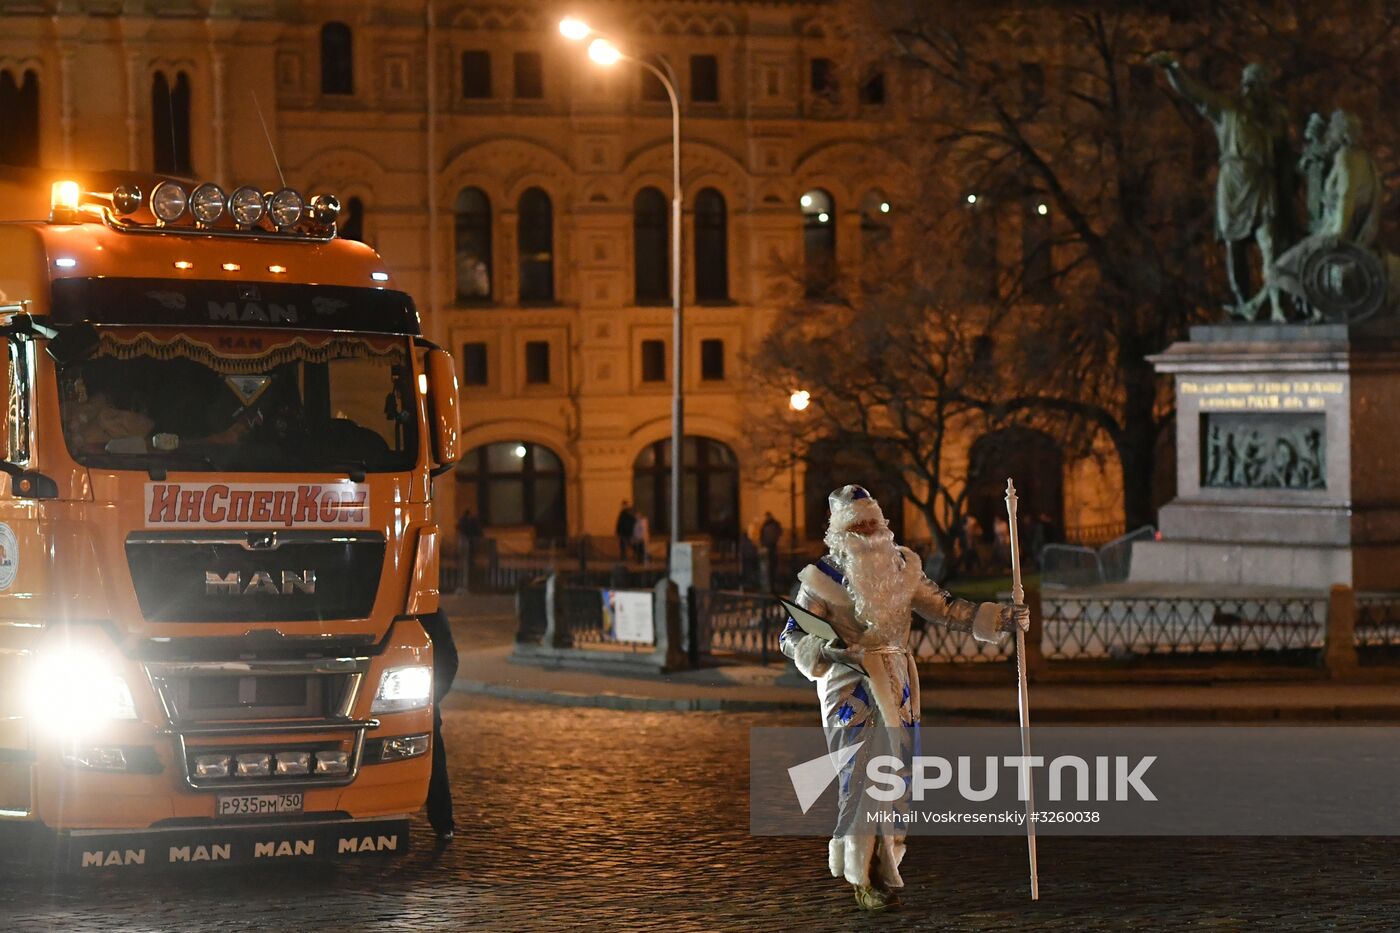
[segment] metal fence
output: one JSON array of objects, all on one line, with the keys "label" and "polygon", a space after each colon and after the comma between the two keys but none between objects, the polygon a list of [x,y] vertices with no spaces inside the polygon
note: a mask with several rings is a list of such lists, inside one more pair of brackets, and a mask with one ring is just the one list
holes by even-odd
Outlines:
[{"label": "metal fence", "polygon": [[708,591],[696,591],[696,632],[699,654],[722,654],[754,658],[764,664],[781,657],[779,639],[787,620],[786,612],[773,596],[764,594],[712,589]]},{"label": "metal fence", "polygon": [[1042,593],[1043,620],[1042,651],[1047,660],[1118,659],[1156,655],[1193,655],[1321,650],[1326,628],[1327,599],[1323,596],[1312,598],[1190,598],[1180,597],[1062,598]]},{"label": "metal fence", "polygon": [[1044,546],[1039,556],[1042,586],[1070,588],[1098,585],[1103,580],[1103,571],[1098,551],[1092,548],[1074,545],[1052,544]]},{"label": "metal fence", "polygon": [[1097,549],[1080,545],[1056,544],[1046,545],[1039,556],[1042,586],[1070,588],[1126,581],[1130,575],[1133,544],[1156,539],[1156,529],[1152,526],[1143,526],[1131,532],[1120,535]]},{"label": "metal fence", "polygon": [[1358,649],[1400,649],[1400,594],[1381,595],[1362,595],[1358,597],[1356,605],[1355,644]]},{"label": "metal fence", "polygon": [[1002,661],[1014,656],[1014,643],[1009,638],[999,643],[986,643],[977,641],[970,632],[952,631],[941,625],[926,622],[915,615],[911,632],[911,646],[917,662],[934,664]]},{"label": "metal fence", "polygon": [[[1295,597],[1065,597],[1042,593],[1040,650],[1049,662],[1117,662],[1157,657],[1316,661],[1325,645],[1329,610],[1327,595]],[[686,646],[694,660],[707,655],[746,659],[765,664],[782,661],[779,640],[788,616],[772,595],[713,589],[694,592],[694,644]],[[915,617],[910,644],[920,665],[970,665],[1008,660],[1013,652],[1011,639],[992,644],[978,643],[969,632],[953,632]],[[616,641],[607,625],[600,588],[559,580],[557,625],[576,647],[643,647]],[[1400,594],[1359,596],[1356,606],[1355,644],[1364,657],[1383,658],[1400,649]],[[537,641],[544,635],[544,587],[542,578],[519,589],[520,640]]]}]

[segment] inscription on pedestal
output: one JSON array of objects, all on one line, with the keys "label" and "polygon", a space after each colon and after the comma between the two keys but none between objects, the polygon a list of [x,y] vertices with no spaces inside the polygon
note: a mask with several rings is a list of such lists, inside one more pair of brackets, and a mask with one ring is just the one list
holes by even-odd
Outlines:
[{"label": "inscription on pedestal", "polygon": [[1203,380],[1181,379],[1178,388],[1179,396],[1197,398],[1200,411],[1258,411],[1321,411],[1325,409],[1328,397],[1340,397],[1345,389],[1341,381],[1326,379],[1268,379],[1262,380],[1229,378],[1218,380]]},{"label": "inscription on pedestal", "polygon": [[1259,414],[1205,413],[1201,416],[1201,486],[1221,488],[1271,488],[1318,490],[1326,488],[1325,450],[1325,416],[1321,414]]}]

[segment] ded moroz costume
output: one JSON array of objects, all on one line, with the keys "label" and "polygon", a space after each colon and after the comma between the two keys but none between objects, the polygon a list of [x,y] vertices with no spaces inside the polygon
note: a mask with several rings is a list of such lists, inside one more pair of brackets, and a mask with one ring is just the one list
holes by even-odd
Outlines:
[{"label": "ded moroz costume", "polygon": [[[797,605],[831,621],[837,630],[857,633],[844,646],[806,632],[790,618],[781,636],[781,648],[804,676],[816,683],[829,744],[834,752],[883,730],[908,745],[920,716],[919,680],[909,640],[913,612],[950,630],[971,632],[978,641],[994,642],[1029,620],[1024,610],[992,603],[977,604],[955,598],[926,577],[918,557],[908,548],[897,546],[877,501],[862,487],[849,484],[829,495],[830,519],[825,541],[829,553],[800,571]],[[867,821],[861,814],[872,806],[852,785],[852,776],[861,774],[867,752],[850,758],[839,780],[840,799],[837,831],[829,843],[829,866],[833,875],[854,885],[856,901],[867,910],[881,910],[894,903],[894,891],[904,886],[898,869],[905,850],[905,837],[897,821]],[[855,822],[877,825],[874,830],[852,831]]]}]

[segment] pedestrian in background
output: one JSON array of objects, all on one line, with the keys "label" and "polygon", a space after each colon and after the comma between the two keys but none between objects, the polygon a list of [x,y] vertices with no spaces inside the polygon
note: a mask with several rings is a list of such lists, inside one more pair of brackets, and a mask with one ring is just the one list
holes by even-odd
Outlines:
[{"label": "pedestrian in background", "polygon": [[764,521],[760,530],[760,543],[768,559],[767,584],[770,590],[774,590],[778,574],[777,566],[779,546],[781,542],[783,529],[781,525],[771,512],[766,512]]},{"label": "pedestrian in background", "polygon": [[633,545],[633,536],[636,522],[636,518],[629,502],[623,501],[615,526],[615,532],[619,546],[619,560],[626,562]]},{"label": "pedestrian in background", "polygon": [[426,805],[428,820],[438,838],[444,842],[450,841],[456,832],[451,791],[445,748],[443,743],[440,704],[450,691],[458,669],[459,659],[449,619],[441,608],[434,613],[421,617],[420,621],[433,643],[433,724],[431,773]]},{"label": "pedestrian in background", "polygon": [[649,527],[649,520],[645,513],[636,510],[633,528],[633,545],[636,559],[644,565],[648,562]]},{"label": "pedestrian in background", "polygon": [[483,530],[480,522],[471,509],[465,509],[461,515],[457,524],[459,576],[456,590],[463,595],[469,592],[470,579],[477,543],[482,536]]}]

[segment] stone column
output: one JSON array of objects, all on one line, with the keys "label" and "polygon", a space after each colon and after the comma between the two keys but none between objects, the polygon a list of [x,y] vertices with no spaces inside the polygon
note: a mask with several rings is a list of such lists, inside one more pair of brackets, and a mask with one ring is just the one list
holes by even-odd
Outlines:
[{"label": "stone column", "polygon": [[654,661],[663,671],[683,670],[686,665],[681,619],[681,606],[678,590],[673,580],[662,578],[653,588],[653,616],[655,635]]},{"label": "stone column", "polygon": [[568,648],[573,646],[572,635],[566,620],[562,616],[558,588],[558,574],[551,573],[546,580],[545,596],[546,630],[541,644],[547,648]]},{"label": "stone column", "polygon": [[1330,590],[1327,614],[1324,653],[1324,664],[1332,677],[1344,677],[1354,672],[1359,664],[1355,643],[1356,607],[1355,591],[1346,585],[1333,585]]}]

